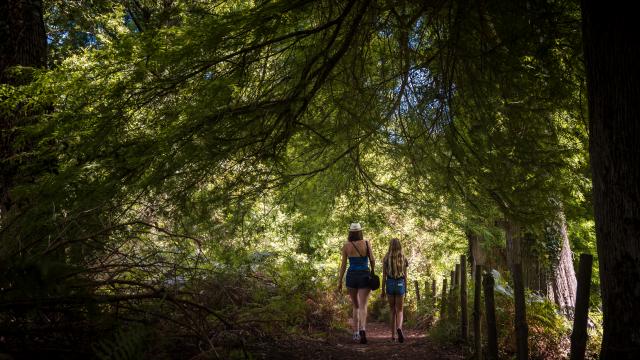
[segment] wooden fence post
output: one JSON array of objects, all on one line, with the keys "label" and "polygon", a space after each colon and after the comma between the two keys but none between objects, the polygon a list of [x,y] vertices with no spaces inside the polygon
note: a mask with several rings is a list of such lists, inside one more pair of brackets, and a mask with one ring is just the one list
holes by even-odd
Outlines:
[{"label": "wooden fence post", "polygon": [[440,318],[443,319],[446,317],[447,303],[447,280],[446,275],[443,279],[440,308]]},{"label": "wooden fence post", "polygon": [[474,360],[482,360],[481,329],[481,279],[482,265],[476,265],[474,272],[474,301],[473,320],[474,342],[474,354],[475,352]]},{"label": "wooden fence post", "polygon": [[522,263],[514,263],[512,266],[512,274],[514,285],[515,315],[516,347],[517,345],[516,356],[516,360],[528,360],[528,326],[526,320],[526,310],[524,288],[522,268]]},{"label": "wooden fence post", "polygon": [[419,282],[416,280],[414,280],[414,282],[416,294],[417,301],[419,301],[421,300],[419,286]]},{"label": "wooden fence post", "polygon": [[584,360],[587,338],[587,329],[589,302],[589,297],[591,280],[593,256],[589,254],[581,254],[580,258],[576,299],[573,329],[571,336],[571,343],[570,360]]},{"label": "wooden fence post", "polygon": [[497,333],[495,309],[494,292],[494,280],[492,272],[488,269],[484,276],[483,282],[485,301],[485,313],[487,329],[487,339],[488,345],[487,358],[490,360],[498,360],[498,354]]},{"label": "wooden fence post", "polygon": [[451,278],[450,280],[449,293],[451,294],[454,288],[455,284],[455,271],[451,271],[450,274]]},{"label": "wooden fence post", "polygon": [[431,291],[433,298],[434,303],[435,305],[435,301],[437,292],[436,283],[436,279],[432,279]]},{"label": "wooden fence post", "polygon": [[449,295],[447,301],[448,301],[447,308],[448,312],[447,314],[449,319],[455,319],[455,306],[453,303],[455,284],[455,271],[451,271],[450,273],[451,277],[449,287]]},{"label": "wooden fence post", "polygon": [[461,310],[460,317],[460,331],[461,339],[463,343],[467,342],[468,338],[468,320],[467,297],[467,289],[466,266],[466,256],[461,254],[460,259],[460,271],[459,275],[460,281],[460,306]]},{"label": "wooden fence post", "polygon": [[424,287],[425,285],[424,292],[424,296],[425,302],[429,303],[430,297],[434,294],[431,294],[429,293],[428,280],[425,280]]}]

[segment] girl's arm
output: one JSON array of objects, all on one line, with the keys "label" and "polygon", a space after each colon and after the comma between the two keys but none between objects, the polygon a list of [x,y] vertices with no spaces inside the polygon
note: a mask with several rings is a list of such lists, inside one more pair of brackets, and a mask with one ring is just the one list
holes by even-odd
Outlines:
[{"label": "girl's arm", "polygon": [[405,297],[407,296],[408,288],[409,288],[408,283],[409,285],[409,281],[407,277],[408,260],[405,257],[404,268],[405,288]]},{"label": "girl's arm", "polygon": [[369,248],[369,257],[371,265],[371,272],[374,272],[375,265],[375,261],[373,253],[373,249],[372,249],[371,245],[367,239],[366,244]]},{"label": "girl's arm", "polygon": [[338,290],[342,292],[342,281],[346,268],[347,256],[344,244],[341,251],[342,255],[341,264],[340,269],[338,283]]}]

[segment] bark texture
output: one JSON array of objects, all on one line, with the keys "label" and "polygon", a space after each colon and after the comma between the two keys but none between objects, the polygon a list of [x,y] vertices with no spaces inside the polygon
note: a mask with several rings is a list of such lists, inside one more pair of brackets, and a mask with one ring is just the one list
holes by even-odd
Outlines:
[{"label": "bark texture", "polygon": [[0,3],[0,48],[0,73],[2,73],[2,81],[5,81],[4,72],[8,67],[18,65],[34,67],[44,67],[46,64],[46,35],[44,26],[41,0],[5,0]]},{"label": "bark texture", "polygon": [[640,359],[640,65],[640,42],[637,37],[637,13],[632,2],[619,2],[613,3],[590,0],[583,0],[582,5],[584,46],[588,91],[590,126],[590,152],[593,180],[593,196],[604,319],[604,333],[600,359]]},{"label": "bark texture", "polygon": [[507,266],[511,269],[513,266],[513,264],[522,264],[521,242],[520,229],[517,225],[509,221],[504,222],[505,238],[506,236]]},{"label": "bark texture", "polygon": [[548,222],[545,230],[548,240],[558,244],[560,249],[554,260],[552,267],[551,287],[554,301],[563,311],[568,316],[572,318],[575,306],[577,283],[572,254],[569,241],[565,216],[563,211],[560,207],[554,219]]}]

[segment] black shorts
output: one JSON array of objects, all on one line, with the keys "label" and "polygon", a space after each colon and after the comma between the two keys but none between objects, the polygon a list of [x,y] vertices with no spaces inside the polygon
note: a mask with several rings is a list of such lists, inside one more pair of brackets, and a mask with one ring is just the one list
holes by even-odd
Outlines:
[{"label": "black shorts", "polygon": [[369,277],[370,273],[369,270],[353,270],[347,271],[346,278],[346,287],[349,288],[359,289],[364,288],[369,288]]}]

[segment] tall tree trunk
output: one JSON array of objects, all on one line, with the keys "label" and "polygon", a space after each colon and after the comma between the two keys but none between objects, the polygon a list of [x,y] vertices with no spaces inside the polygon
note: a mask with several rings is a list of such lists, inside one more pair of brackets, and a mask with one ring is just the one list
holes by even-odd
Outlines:
[{"label": "tall tree trunk", "polygon": [[604,320],[604,333],[601,351],[601,359],[640,359],[640,65],[640,42],[637,37],[637,12],[633,9],[635,4],[628,2],[609,3],[592,0],[582,0],[584,47],[588,90],[590,129],[590,152],[593,180],[593,195]]},{"label": "tall tree trunk", "polygon": [[520,230],[519,226],[510,221],[506,221],[503,225],[505,230],[506,244],[507,264],[509,269],[513,269],[513,264],[522,264],[521,243],[522,239],[521,238]]},{"label": "tall tree trunk", "polygon": [[547,222],[545,233],[547,240],[559,244],[560,248],[559,253],[553,258],[551,283],[553,292],[553,299],[567,316],[572,317],[575,304],[576,296],[577,283],[567,230],[566,220],[563,209],[559,208],[554,219]]},{"label": "tall tree trunk", "polygon": [[473,268],[472,274],[475,278],[475,269],[477,265],[485,265],[486,255],[483,247],[481,243],[481,239],[479,235],[472,233],[468,231],[466,234],[468,242],[471,265]]},{"label": "tall tree trunk", "polygon": [[[0,84],[18,84],[31,80],[23,77],[14,77],[7,70],[13,66],[46,67],[46,36],[43,18],[43,7],[42,0],[2,0],[0,4]],[[15,153],[13,128],[17,125],[18,119],[13,112],[1,111],[0,117],[0,220],[11,207],[12,203],[10,192],[17,170],[17,166],[11,159]]]}]

